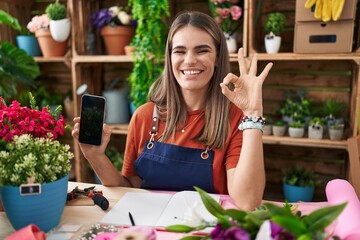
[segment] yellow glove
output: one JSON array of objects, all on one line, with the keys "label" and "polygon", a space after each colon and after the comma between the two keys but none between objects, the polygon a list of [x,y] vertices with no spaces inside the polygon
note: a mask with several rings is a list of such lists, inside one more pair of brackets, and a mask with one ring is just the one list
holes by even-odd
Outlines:
[{"label": "yellow glove", "polygon": [[322,17],[322,16],[323,0],[316,0],[315,10],[314,15],[316,19],[321,19]]},{"label": "yellow glove", "polygon": [[322,15],[322,20],[325,22],[327,22],[331,20],[332,14],[332,0],[323,0]]},{"label": "yellow glove", "polygon": [[337,21],[340,17],[342,13],[345,1],[346,0],[332,0],[332,19],[335,21]]},{"label": "yellow glove", "polygon": [[316,2],[316,0],[307,0],[305,3],[305,8],[306,8],[310,9]]}]

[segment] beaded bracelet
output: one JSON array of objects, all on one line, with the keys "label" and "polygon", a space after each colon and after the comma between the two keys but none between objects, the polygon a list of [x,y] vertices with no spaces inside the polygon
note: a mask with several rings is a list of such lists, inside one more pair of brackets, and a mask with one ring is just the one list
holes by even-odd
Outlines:
[{"label": "beaded bracelet", "polygon": [[242,131],[248,129],[259,129],[263,132],[264,127],[265,123],[265,119],[260,116],[244,116],[242,119],[242,123],[239,125],[238,129]]}]

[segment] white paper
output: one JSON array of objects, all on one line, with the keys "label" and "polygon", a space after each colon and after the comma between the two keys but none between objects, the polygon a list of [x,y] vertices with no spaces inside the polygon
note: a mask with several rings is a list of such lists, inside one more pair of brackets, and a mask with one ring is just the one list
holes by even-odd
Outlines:
[{"label": "white paper", "polygon": [[[131,192],[127,192],[103,218],[100,222],[106,224],[123,225],[130,226],[131,224],[129,216],[130,211],[136,225],[147,226],[163,227],[175,224],[184,224],[183,219],[184,214],[195,201],[199,203],[199,206],[196,210],[205,220],[210,221],[216,219],[206,209],[201,200],[199,193],[195,191],[183,191],[175,194],[165,193],[155,193],[151,192],[147,193]],[[220,200],[220,196],[212,194],[211,195],[218,203]]]}]

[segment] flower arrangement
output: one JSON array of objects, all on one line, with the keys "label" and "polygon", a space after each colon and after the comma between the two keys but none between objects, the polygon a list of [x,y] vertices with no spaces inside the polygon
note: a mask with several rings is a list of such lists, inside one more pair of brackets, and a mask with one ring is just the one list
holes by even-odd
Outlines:
[{"label": "flower arrangement", "polygon": [[0,185],[18,185],[27,183],[29,178],[35,178],[37,183],[44,183],[51,182],[66,176],[70,170],[71,166],[70,161],[73,157],[73,153],[70,152],[70,146],[66,144],[61,144],[59,141],[55,140],[59,135],[63,135],[66,127],[63,116],[59,115],[59,120],[55,120],[55,116],[61,111],[61,107],[57,108],[54,112],[50,113],[48,107],[43,107],[41,111],[37,109],[35,100],[31,93],[29,93],[31,108],[23,107],[15,100],[7,107],[4,99],[0,97],[0,172]]},{"label": "flower arrangement", "polygon": [[239,0],[209,0],[210,10],[212,15],[215,19],[215,20],[220,26],[224,33],[228,34],[228,36],[230,36],[238,30],[241,25],[241,21],[239,21],[242,15],[242,8]]},{"label": "flower arrangement", "polygon": [[36,104],[34,99],[31,94],[30,100],[31,108],[25,106],[21,106],[19,102],[15,100],[7,107],[5,100],[0,96],[0,138],[6,142],[10,142],[14,136],[18,136],[24,134],[30,134],[34,137],[48,138],[50,133],[52,139],[57,139],[59,135],[63,135],[66,125],[65,121],[62,115],[60,115],[58,120],[55,120],[55,118],[61,110],[61,107],[58,107],[55,111],[51,113],[48,107],[43,107],[41,111],[37,109]]},{"label": "flower arrangement", "polygon": [[[167,231],[190,233],[194,231],[198,231],[210,227],[214,227],[210,234],[205,236],[197,234],[185,237],[184,239],[200,240],[201,239],[235,239],[248,240],[252,239],[261,240],[266,240],[283,239],[287,240],[300,239],[306,240],[315,239],[336,239],[336,237],[330,236],[325,232],[325,228],[333,222],[338,217],[345,207],[346,203],[321,208],[307,215],[303,215],[296,209],[296,205],[285,203],[283,207],[270,203],[265,203],[254,211],[245,211],[234,209],[223,209],[219,203],[201,189],[194,187],[199,193],[204,204],[208,211],[217,218],[217,222],[206,222],[205,220],[197,218],[197,221],[192,222],[193,225],[174,225],[166,227]],[[192,209],[194,218],[196,218],[196,209]]]},{"label": "flower arrangement", "polygon": [[97,12],[91,15],[90,21],[92,26],[97,29],[100,29],[105,26],[112,26],[112,27],[124,25],[134,25],[134,21],[132,19],[132,15],[124,7],[114,6],[113,6],[108,9],[105,8],[101,9]]},{"label": "flower arrangement", "polygon": [[50,20],[47,14],[41,14],[43,15],[36,16],[35,15],[29,23],[28,23],[27,27],[29,31],[34,33],[36,31],[40,29],[48,29],[50,24]]}]

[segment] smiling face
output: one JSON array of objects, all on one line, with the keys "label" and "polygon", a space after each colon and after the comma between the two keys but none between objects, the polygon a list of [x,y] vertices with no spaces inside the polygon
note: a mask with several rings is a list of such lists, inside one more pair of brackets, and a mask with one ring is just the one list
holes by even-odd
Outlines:
[{"label": "smiling face", "polygon": [[187,26],[181,28],[174,34],[172,42],[171,58],[172,70],[177,81],[181,88],[183,93],[188,92],[195,92],[198,94],[203,93],[205,94],[207,90],[215,69],[216,55],[216,50],[214,42],[211,36],[207,32],[195,27],[187,25]]}]

